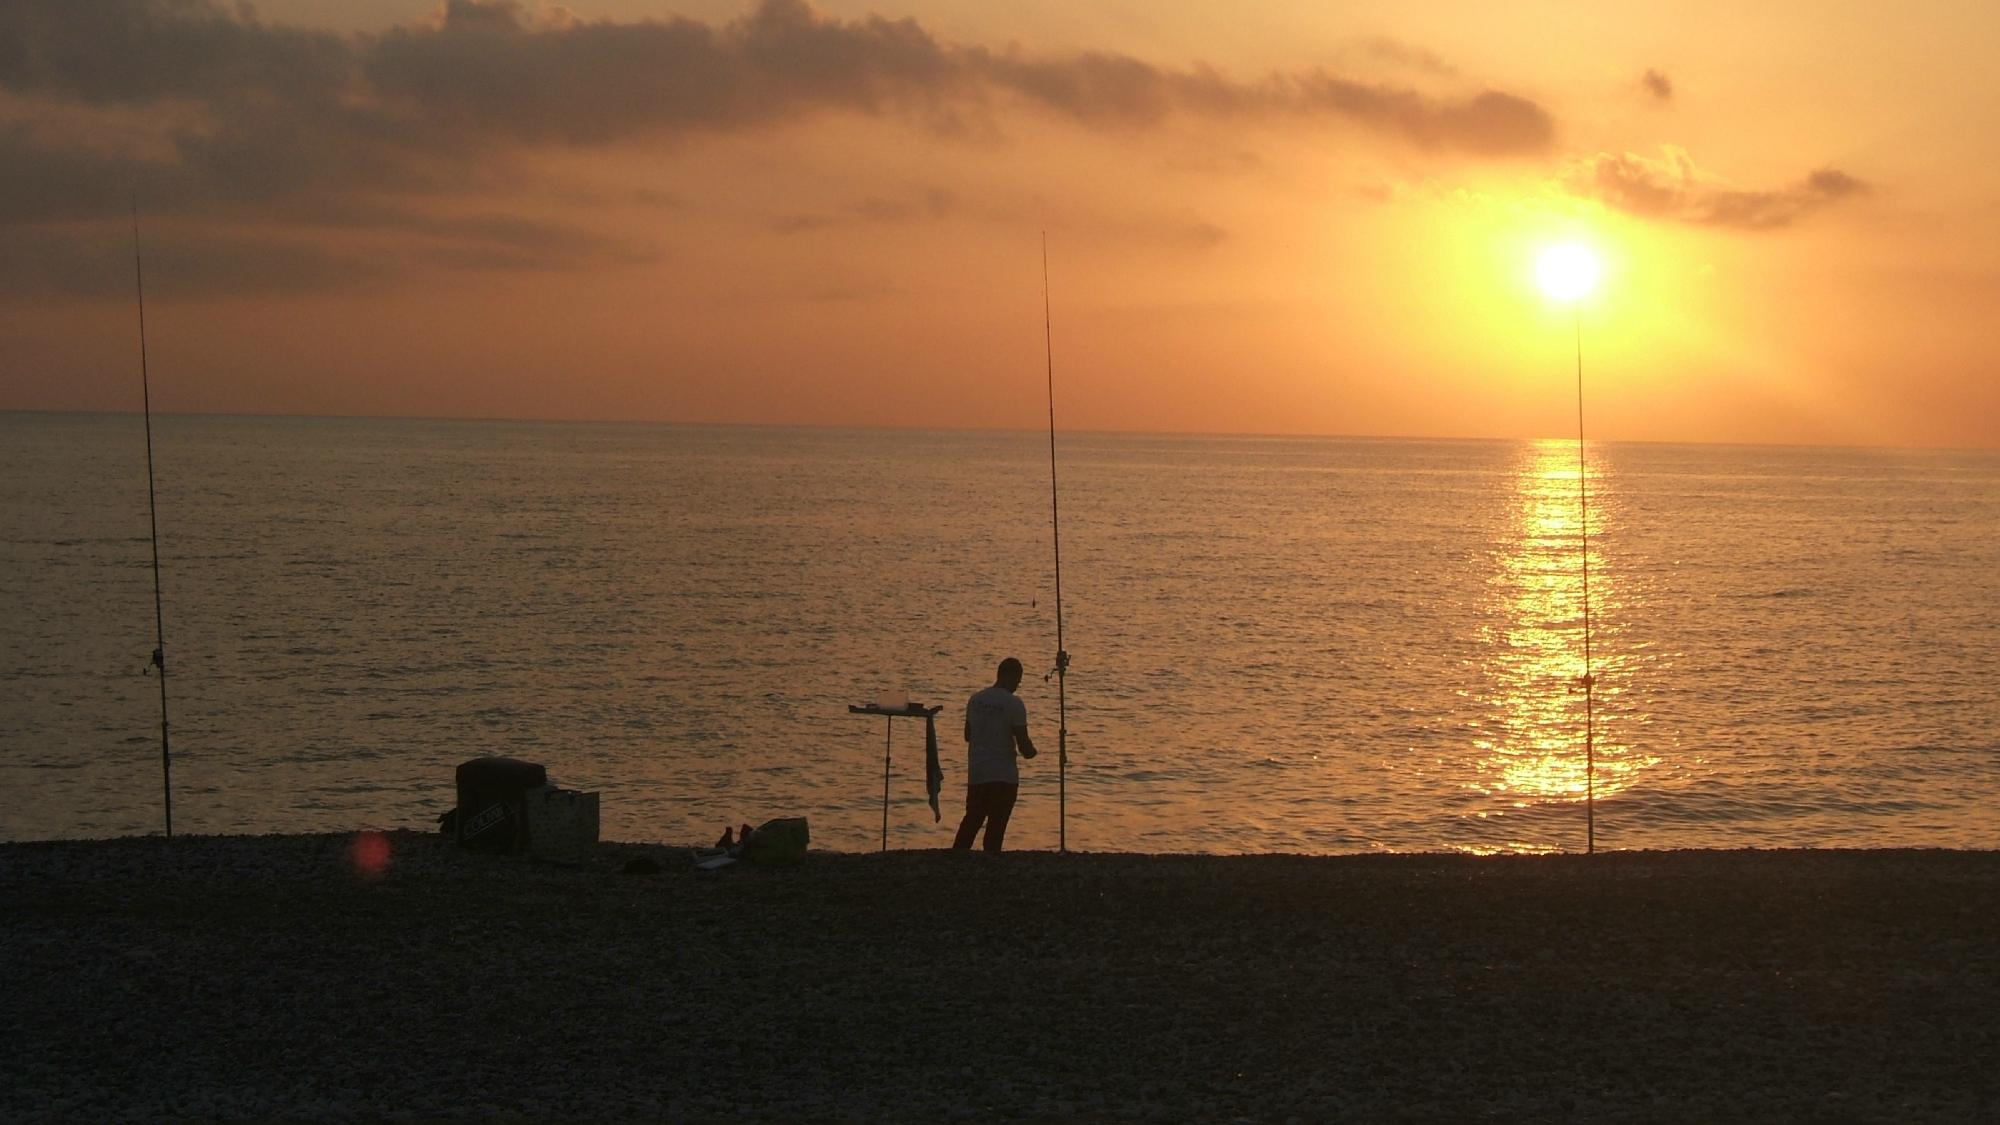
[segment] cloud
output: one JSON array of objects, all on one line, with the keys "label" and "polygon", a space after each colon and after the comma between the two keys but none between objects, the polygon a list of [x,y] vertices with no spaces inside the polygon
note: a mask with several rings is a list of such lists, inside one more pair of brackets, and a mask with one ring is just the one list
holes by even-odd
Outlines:
[{"label": "cloud", "polygon": [[639,264],[659,260],[660,254],[650,246],[601,234],[572,224],[550,222],[503,212],[436,214],[389,206],[352,205],[333,209],[302,209],[286,217],[299,226],[389,236],[391,254],[411,263],[425,262],[471,268],[554,269],[606,264]]},{"label": "cloud", "polygon": [[[164,232],[153,229],[144,235],[147,298],[198,298],[246,292],[272,294],[361,290],[383,286],[394,274],[392,258],[333,248],[311,240],[265,234]],[[135,282],[131,229],[99,225],[88,227],[0,226],[0,297],[15,299],[132,299]]]},{"label": "cloud", "polygon": [[1357,81],[1318,70],[1273,75],[1257,82],[1237,82],[1211,69],[1166,70],[1124,55],[1088,54],[1051,59],[1024,59],[1011,56],[980,56],[980,71],[999,87],[1090,126],[1129,129],[1155,126],[1176,113],[1213,118],[1326,117],[1350,122],[1425,148],[1450,150],[1483,157],[1523,156],[1543,152],[1555,141],[1554,119],[1544,108],[1527,99],[1491,89],[1461,98],[1440,98],[1406,88]]},{"label": "cloud", "polygon": [[[448,0],[435,18],[366,36],[262,23],[249,9],[202,0],[8,0],[0,15],[0,227],[122,217],[136,188],[148,212],[233,224],[375,214],[382,234],[408,231],[427,201],[518,190],[541,150],[590,148],[779,127],[833,112],[887,118],[968,144],[999,135],[994,122],[1036,112],[1104,132],[1155,130],[1174,118],[1225,120],[1309,119],[1348,124],[1421,149],[1487,159],[1542,153],[1554,143],[1555,122],[1544,108],[1523,96],[1493,89],[1443,95],[1311,69],[1241,80],[1204,66],[1168,67],[1109,51],[1045,54],[945,41],[914,19],[832,18],[797,0],[764,0],[741,19],[716,25],[681,17],[629,22],[584,19],[556,8],[533,15],[513,0]],[[476,267],[552,266],[643,257],[647,252],[570,227],[444,230],[433,219],[425,229],[460,246],[450,257]],[[1420,50],[1396,44],[1405,61],[1421,66]]]},{"label": "cloud", "polygon": [[398,121],[414,127],[447,127],[458,134],[533,143],[602,144],[641,135],[742,129],[790,120],[819,109],[882,113],[958,93],[966,77],[948,49],[911,20],[823,20],[797,0],[769,0],[738,22],[718,27],[683,18],[629,23],[575,21],[553,26],[528,26],[513,3],[452,0],[438,25],[399,28],[357,45],[356,75]]},{"label": "cloud", "polygon": [[933,188],[910,200],[870,197],[854,201],[834,212],[811,212],[786,214],[773,219],[769,225],[773,233],[796,234],[854,225],[902,225],[926,219],[941,219],[953,213],[958,205],[955,196],[949,191]]},{"label": "cloud", "polygon": [[1425,73],[1446,76],[1455,75],[1457,70],[1436,53],[1422,47],[1384,36],[1378,36],[1361,43],[1361,50],[1370,58]]},{"label": "cloud", "polygon": [[1572,193],[1601,200],[1610,206],[1641,217],[1748,231],[1765,231],[1787,227],[1839,201],[1868,193],[1869,185],[1834,167],[1816,170],[1792,186],[1762,191],[1735,189],[1699,170],[1685,151],[1667,145],[1660,160],[1632,154],[1599,153],[1572,166],[1564,180]]},{"label": "cloud", "polygon": [[1172,70],[1121,54],[1094,52],[1045,57],[943,42],[913,20],[824,18],[800,0],[767,0],[737,22],[715,27],[684,18],[626,23],[564,19],[531,23],[511,0],[449,0],[439,19],[360,38],[265,25],[201,0],[16,0],[0,18],[0,87],[13,92],[100,105],[191,99],[207,108],[211,128],[175,135],[185,155],[249,140],[269,144],[287,127],[330,139],[343,156],[375,156],[378,166],[421,145],[446,154],[483,142],[602,144],[639,135],[754,128],[832,109],[944,122],[1008,95],[1098,128],[1147,127],[1174,115],[1317,114],[1356,121],[1421,144],[1491,154],[1541,150],[1554,135],[1547,111],[1518,96],[1492,91],[1445,99],[1404,88],[1362,83],[1314,70],[1241,83],[1204,66]]},{"label": "cloud", "polygon": [[[424,269],[563,269],[603,263],[632,264],[658,260],[653,248],[574,227],[498,212],[439,216],[398,208],[355,205],[281,212],[266,221],[218,229],[213,224],[142,213],[149,296],[161,299],[200,298],[237,293],[282,294],[380,289],[398,277]],[[132,292],[132,229],[126,217],[115,223],[81,222],[0,225],[0,297],[37,299],[129,299]]]},{"label": "cloud", "polygon": [[1648,68],[1641,77],[1640,83],[1647,93],[1657,100],[1663,102],[1673,101],[1674,96],[1674,88],[1671,80],[1666,74],[1656,69]]},{"label": "cloud", "polygon": [[824,18],[800,0],[766,0],[744,19],[718,28],[692,21],[571,23],[531,29],[514,3],[453,0],[438,26],[396,29],[375,42],[360,63],[371,88],[416,112],[527,142],[603,143],[636,135],[746,129],[828,111],[897,116],[951,135],[981,135],[968,121],[991,112],[996,99],[1013,98],[1090,127],[1111,130],[1148,129],[1176,116],[1314,115],[1344,119],[1426,146],[1489,156],[1539,152],[1553,140],[1553,121],[1541,106],[1495,90],[1460,98],[1438,98],[1406,88],[1362,83],[1314,70],[1242,83],[1202,65],[1174,70],[1123,54],[1095,51],[1049,56],[946,43],[912,20]]},{"label": "cloud", "polygon": [[1384,130],[1402,135],[1426,147],[1452,149],[1481,156],[1500,157],[1543,152],[1554,142],[1554,123],[1547,111],[1532,101],[1492,89],[1460,102],[1439,103],[1406,91],[1359,84],[1317,75],[1308,89],[1313,102],[1341,109]]},{"label": "cloud", "polygon": [[251,92],[295,102],[324,101],[342,92],[351,73],[353,45],[330,33],[264,25],[249,15],[226,12],[207,0],[13,0],[0,10],[0,87],[103,104],[181,98],[230,101]]}]

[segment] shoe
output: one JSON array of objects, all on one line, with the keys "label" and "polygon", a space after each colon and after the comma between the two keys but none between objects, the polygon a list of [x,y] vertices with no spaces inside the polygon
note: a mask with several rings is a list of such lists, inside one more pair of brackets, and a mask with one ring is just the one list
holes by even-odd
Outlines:
[{"label": "shoe", "polygon": [[726,827],[722,835],[714,847],[723,849],[727,849],[733,846],[732,829]]}]

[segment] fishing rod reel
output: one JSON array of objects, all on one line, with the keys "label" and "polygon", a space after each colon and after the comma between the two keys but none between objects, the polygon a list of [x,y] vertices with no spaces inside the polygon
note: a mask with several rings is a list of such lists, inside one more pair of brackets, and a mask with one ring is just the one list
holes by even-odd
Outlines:
[{"label": "fishing rod reel", "polygon": [[1569,693],[1574,694],[1578,692],[1591,692],[1598,678],[1588,672],[1579,676],[1574,677],[1569,681],[1568,688]]},{"label": "fishing rod reel", "polygon": [[[1066,707],[1064,705],[1059,720],[1058,743],[1058,767],[1066,771],[1067,757],[1067,740]],[[1043,677],[1045,683],[1052,677],[1059,677],[1059,688],[1066,681],[1065,677],[1070,661],[1070,654],[1065,650],[1059,648],[1056,656],[1055,667]],[[1066,830],[1061,832],[1063,842],[1059,844],[1059,850],[1066,850]],[[1058,781],[1060,785],[1066,790],[1066,782]],[[1065,805],[1067,800],[1059,797]]]},{"label": "fishing rod reel", "polygon": [[1071,658],[1069,653],[1060,649],[1056,655],[1055,667],[1045,674],[1044,679],[1045,684],[1053,677],[1066,674]]}]

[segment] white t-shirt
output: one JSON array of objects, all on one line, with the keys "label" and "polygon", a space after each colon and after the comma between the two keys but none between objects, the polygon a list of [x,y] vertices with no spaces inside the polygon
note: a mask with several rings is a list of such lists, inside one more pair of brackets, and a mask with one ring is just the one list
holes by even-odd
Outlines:
[{"label": "white t-shirt", "polygon": [[1012,730],[1027,725],[1027,710],[1024,702],[1015,694],[996,685],[987,687],[971,696],[967,704],[966,723],[968,734],[968,785],[1002,782],[1018,784],[1019,776]]}]

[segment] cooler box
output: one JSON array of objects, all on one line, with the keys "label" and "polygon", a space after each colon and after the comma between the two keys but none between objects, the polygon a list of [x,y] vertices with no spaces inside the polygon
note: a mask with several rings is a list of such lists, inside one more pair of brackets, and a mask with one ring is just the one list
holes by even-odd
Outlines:
[{"label": "cooler box", "polygon": [[597,793],[545,787],[524,794],[527,832],[527,848],[533,855],[556,858],[579,858],[589,853],[597,844],[599,836],[599,797]]}]

